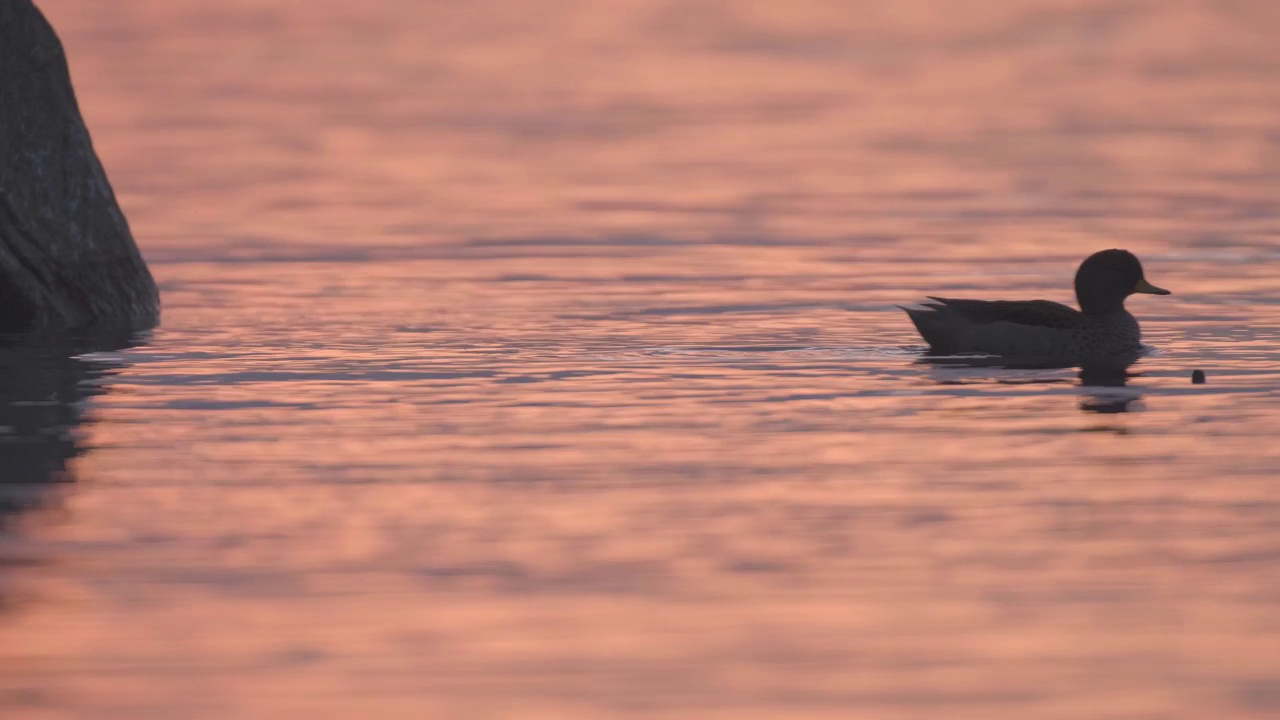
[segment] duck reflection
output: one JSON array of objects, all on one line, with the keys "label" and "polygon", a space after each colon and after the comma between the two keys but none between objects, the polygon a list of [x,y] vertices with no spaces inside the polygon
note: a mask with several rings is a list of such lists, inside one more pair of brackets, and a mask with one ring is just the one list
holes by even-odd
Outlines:
[{"label": "duck reflection", "polygon": [[[1059,363],[1011,362],[1006,358],[923,355],[916,362],[932,366],[934,381],[942,385],[964,385],[978,380],[1008,385],[1024,385],[1075,384],[1072,378],[1052,371],[1078,369],[1076,377],[1083,392],[1080,409],[1086,412],[1105,414],[1121,413],[1139,409],[1143,391],[1128,385],[1129,378],[1138,376],[1129,370],[1141,356],[1137,355],[1114,358],[1107,362],[1085,365]],[[1021,371],[1017,373],[997,374],[1000,370]]]},{"label": "duck reflection", "polygon": [[4,533],[20,513],[46,503],[60,484],[72,481],[71,461],[85,452],[82,435],[87,399],[106,392],[104,381],[125,365],[118,357],[88,354],[118,350],[138,344],[141,337],[108,335],[104,336],[65,338],[0,337],[0,534]]},{"label": "duck reflection", "polygon": [[1129,372],[1130,363],[1123,366],[1083,366],[1078,375],[1084,393],[1080,406],[1083,411],[1107,414],[1128,412],[1142,397],[1141,391],[1136,388],[1127,387],[1129,378],[1135,376]]}]

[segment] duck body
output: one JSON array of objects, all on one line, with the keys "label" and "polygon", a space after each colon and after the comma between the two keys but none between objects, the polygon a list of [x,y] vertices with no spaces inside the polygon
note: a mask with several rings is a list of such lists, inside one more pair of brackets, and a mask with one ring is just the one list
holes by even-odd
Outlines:
[{"label": "duck body", "polygon": [[921,310],[907,309],[910,318],[935,355],[964,355],[973,354],[1012,357],[1068,358],[1122,355],[1141,351],[1140,327],[1133,315],[1124,310],[1103,315],[1088,315],[1066,305],[1045,300],[1023,301],[988,301],[931,297]]},{"label": "duck body", "polygon": [[1015,301],[990,301],[933,297],[918,307],[903,307],[927,344],[931,355],[977,355],[1022,358],[1053,359],[1074,362],[1092,362],[1134,356],[1142,351],[1139,322],[1124,307],[1124,298],[1133,293],[1170,294],[1146,282],[1138,259],[1124,250],[1108,250],[1093,254],[1080,266],[1075,283],[1082,310],[1047,300]]}]

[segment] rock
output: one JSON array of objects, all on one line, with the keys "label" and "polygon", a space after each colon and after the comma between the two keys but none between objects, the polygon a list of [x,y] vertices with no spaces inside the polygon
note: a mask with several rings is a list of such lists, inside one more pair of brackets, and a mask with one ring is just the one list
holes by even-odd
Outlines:
[{"label": "rock", "polygon": [[1191,378],[1191,382],[1194,384],[1203,384],[1206,380],[1206,376],[1203,370],[1197,369],[1193,371]]},{"label": "rock", "polygon": [[0,332],[70,329],[107,325],[144,329],[159,321],[159,292],[141,256],[93,146],[76,101],[62,47],[56,33],[30,0],[0,0]]}]

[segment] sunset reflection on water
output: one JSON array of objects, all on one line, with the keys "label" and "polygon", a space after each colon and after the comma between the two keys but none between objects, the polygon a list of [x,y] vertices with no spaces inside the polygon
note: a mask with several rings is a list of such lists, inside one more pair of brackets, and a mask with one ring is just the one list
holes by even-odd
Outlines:
[{"label": "sunset reflection on water", "polygon": [[[62,35],[94,141],[164,294],[164,324],[139,346],[21,361],[21,368],[62,367],[47,417],[17,410],[35,437],[70,437],[65,469],[5,494],[0,523],[0,716],[292,718],[1265,718],[1280,712],[1280,516],[1278,411],[1280,112],[1278,13],[1265,3],[978,2],[974,3],[680,2],[187,2],[39,3]],[[1171,297],[1130,299],[1152,349],[1122,385],[1082,382],[1078,370],[937,367],[917,362],[921,342],[898,305],[931,295],[1070,301],[1074,267],[1094,249],[1130,248]]]}]

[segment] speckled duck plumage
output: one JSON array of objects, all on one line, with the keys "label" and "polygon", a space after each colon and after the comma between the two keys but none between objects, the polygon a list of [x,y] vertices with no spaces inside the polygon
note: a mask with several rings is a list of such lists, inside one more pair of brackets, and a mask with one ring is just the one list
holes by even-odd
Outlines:
[{"label": "speckled duck plumage", "polygon": [[919,308],[904,308],[934,355],[981,355],[1017,358],[1049,358],[1085,362],[1132,354],[1141,350],[1139,323],[1124,307],[1125,298],[1134,293],[1171,294],[1146,282],[1140,261],[1129,251],[1113,249],[1094,253],[1082,263],[1075,276],[1075,291],[1082,310],[1046,300],[1018,301],[988,301],[932,297]]}]

